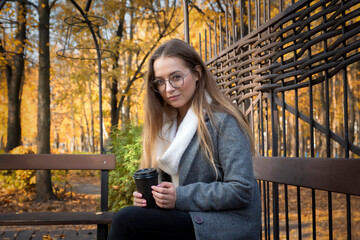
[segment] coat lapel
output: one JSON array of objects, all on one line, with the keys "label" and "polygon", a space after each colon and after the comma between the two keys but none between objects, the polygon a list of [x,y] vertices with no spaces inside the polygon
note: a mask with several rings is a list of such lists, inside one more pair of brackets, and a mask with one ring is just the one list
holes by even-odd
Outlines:
[{"label": "coat lapel", "polygon": [[[196,134],[195,134],[187,148],[182,156],[179,166],[179,186],[181,186],[185,184],[189,174],[191,166],[192,166],[195,160],[198,155],[198,151],[200,151],[199,141],[198,140]],[[192,173],[194,173],[193,170]]]}]

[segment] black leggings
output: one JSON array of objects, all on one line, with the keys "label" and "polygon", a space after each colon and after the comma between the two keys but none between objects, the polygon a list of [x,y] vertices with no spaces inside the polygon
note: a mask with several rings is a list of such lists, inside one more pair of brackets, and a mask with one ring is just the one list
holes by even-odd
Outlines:
[{"label": "black leggings", "polygon": [[145,208],[133,206],[129,206],[122,209],[114,216],[109,233],[108,240],[123,240],[138,239],[175,240],[185,239],[188,240],[195,239],[195,235],[191,217],[189,213],[187,212],[176,210],[168,210],[157,208]]}]

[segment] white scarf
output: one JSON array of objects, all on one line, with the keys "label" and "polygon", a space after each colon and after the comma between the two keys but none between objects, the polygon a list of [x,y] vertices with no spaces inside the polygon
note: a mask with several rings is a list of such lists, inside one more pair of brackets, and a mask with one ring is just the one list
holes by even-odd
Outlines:
[{"label": "white scarf", "polygon": [[[198,118],[194,111],[192,107],[190,107],[187,112],[177,131],[176,132],[177,124],[177,120],[173,121],[165,116],[162,131],[162,135],[163,139],[158,138],[157,145],[157,164],[159,168],[167,173],[172,177],[172,181],[175,187],[179,186],[179,178],[178,169],[181,158],[184,152],[187,148],[189,144],[196,132],[198,123]],[[210,104],[212,100],[209,94],[205,90],[205,97],[206,101]]]},{"label": "white scarf", "polygon": [[162,135],[164,139],[158,139],[157,146],[157,164],[159,168],[167,173],[172,177],[172,181],[175,187],[179,186],[179,178],[178,169],[181,157],[195,134],[197,130],[198,118],[192,108],[191,106],[188,111],[176,132],[177,124],[176,119],[173,123],[169,118],[165,118],[162,130]]}]

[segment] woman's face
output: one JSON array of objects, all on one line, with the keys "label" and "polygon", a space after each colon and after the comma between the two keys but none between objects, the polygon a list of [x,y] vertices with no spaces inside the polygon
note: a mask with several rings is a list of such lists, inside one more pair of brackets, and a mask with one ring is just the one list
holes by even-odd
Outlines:
[{"label": "woman's face", "polygon": [[[162,57],[155,60],[153,65],[155,80],[165,80],[164,86],[158,87],[158,91],[165,102],[179,111],[180,116],[184,117],[191,104],[190,100],[191,100],[194,94],[196,87],[196,83],[198,80],[197,74],[193,74],[193,70],[192,70],[187,67],[182,59],[175,57]],[[178,88],[173,87],[168,80],[171,78],[172,80],[180,79],[183,77],[184,81],[183,85]]]}]

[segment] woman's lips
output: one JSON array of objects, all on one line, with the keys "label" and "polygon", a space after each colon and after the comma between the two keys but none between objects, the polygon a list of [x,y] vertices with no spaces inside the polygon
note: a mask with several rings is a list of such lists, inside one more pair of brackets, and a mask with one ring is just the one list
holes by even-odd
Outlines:
[{"label": "woman's lips", "polygon": [[175,95],[174,96],[170,96],[167,98],[171,101],[174,101],[178,99],[180,95]]}]

